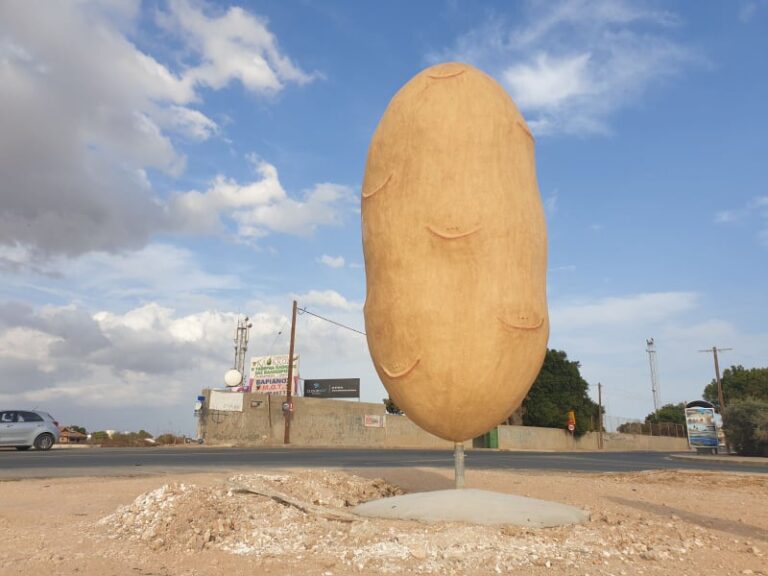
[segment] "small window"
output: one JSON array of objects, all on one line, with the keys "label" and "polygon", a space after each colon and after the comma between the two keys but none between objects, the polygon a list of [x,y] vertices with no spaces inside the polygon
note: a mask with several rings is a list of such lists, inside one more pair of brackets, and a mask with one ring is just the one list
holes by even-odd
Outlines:
[{"label": "small window", "polygon": [[18,412],[18,420],[21,422],[36,422],[43,421],[43,418],[37,414],[32,412]]},{"label": "small window", "polygon": [[13,412],[3,412],[1,413],[0,414],[0,422],[9,423],[16,422],[16,417],[15,419],[16,414]]}]

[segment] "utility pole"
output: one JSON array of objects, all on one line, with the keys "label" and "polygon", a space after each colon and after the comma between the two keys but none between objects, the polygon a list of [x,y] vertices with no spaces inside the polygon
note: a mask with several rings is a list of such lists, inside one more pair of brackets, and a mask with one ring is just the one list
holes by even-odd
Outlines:
[{"label": "utility pole", "polygon": [[598,382],[598,449],[603,449],[603,426],[602,422],[603,418],[602,411],[603,413],[602,404],[602,384]]},{"label": "utility pole", "polygon": [[719,413],[722,414],[725,408],[725,403],[721,380],[718,358],[718,352],[734,350],[731,348],[718,348],[714,345],[711,349],[699,350],[699,352],[708,353],[713,353],[714,361],[718,399],[720,407]]},{"label": "utility pole", "polygon": [[649,356],[652,390],[654,406],[654,410],[657,414],[661,406],[660,405],[660,393],[658,385],[658,381],[656,357],[656,353],[654,339],[651,338],[646,340],[647,346],[646,350]]},{"label": "utility pole", "polygon": [[284,436],[284,444],[290,444],[290,429],[292,401],[293,375],[294,352],[295,340],[296,319],[297,315],[297,303],[294,299],[292,310],[292,322],[290,339],[288,365],[288,376],[286,397],[287,408],[284,412],[285,423]]}]

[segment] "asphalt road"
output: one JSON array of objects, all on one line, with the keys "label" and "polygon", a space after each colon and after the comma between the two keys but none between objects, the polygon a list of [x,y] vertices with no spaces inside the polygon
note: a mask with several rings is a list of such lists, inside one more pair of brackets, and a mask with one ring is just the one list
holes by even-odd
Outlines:
[{"label": "asphalt road", "polygon": [[[186,447],[118,448],[55,449],[48,452],[0,450],[0,480],[37,478],[92,476],[114,476],[289,468],[293,467],[312,468],[429,467],[453,468],[453,455],[451,451],[429,450],[382,450],[283,448],[222,448]],[[733,463],[689,461],[672,459],[668,453],[648,452],[590,452],[584,453],[520,452],[476,450],[466,452],[466,469],[523,470],[542,470],[584,472],[624,472],[666,469],[690,469],[760,473],[768,473],[768,467],[745,466]]]}]

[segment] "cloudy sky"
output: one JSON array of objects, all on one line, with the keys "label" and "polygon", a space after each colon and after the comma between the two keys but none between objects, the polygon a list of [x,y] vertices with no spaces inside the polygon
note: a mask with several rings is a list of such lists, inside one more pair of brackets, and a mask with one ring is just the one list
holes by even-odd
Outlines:
[{"label": "cloudy sky", "polygon": [[[601,381],[609,415],[640,419],[653,409],[646,338],[655,338],[662,402],[696,399],[713,375],[712,357],[697,351],[712,346],[734,348],[721,356],[721,365],[768,366],[768,159],[766,146],[768,87],[768,2],[491,1],[353,2],[343,0],[268,2],[28,0],[0,4],[0,407],[40,407],[66,423],[102,428],[194,432],[193,401],[203,387],[220,386],[233,360],[232,335],[238,313],[252,317],[250,355],[287,353],[291,302],[361,330],[365,284],[360,233],[360,191],[368,143],[387,102],[410,77],[435,62],[458,60],[472,63],[496,78],[517,101],[537,139],[538,176],[550,236],[548,288],[552,328],[550,344],[578,360],[594,394]],[[379,402],[385,394],[369,360],[364,337],[304,314],[298,321],[297,342],[303,378],[361,377],[363,400]]]}]

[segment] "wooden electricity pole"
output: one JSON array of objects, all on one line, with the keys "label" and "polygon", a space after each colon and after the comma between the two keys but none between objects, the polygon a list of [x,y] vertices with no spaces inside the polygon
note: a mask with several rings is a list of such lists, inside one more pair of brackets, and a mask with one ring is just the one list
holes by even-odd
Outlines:
[{"label": "wooden electricity pole", "polygon": [[284,431],[284,444],[290,444],[290,430],[292,402],[293,374],[294,353],[297,310],[297,303],[294,299],[292,310],[292,319],[288,363],[288,379],[286,387],[286,409],[284,409],[285,426]]},{"label": "wooden electricity pole", "polygon": [[730,348],[718,348],[714,346],[711,349],[699,350],[699,352],[708,353],[712,352],[714,359],[715,373],[719,407],[719,413],[722,414],[725,408],[725,403],[721,380],[718,358],[718,352],[733,350]]}]

